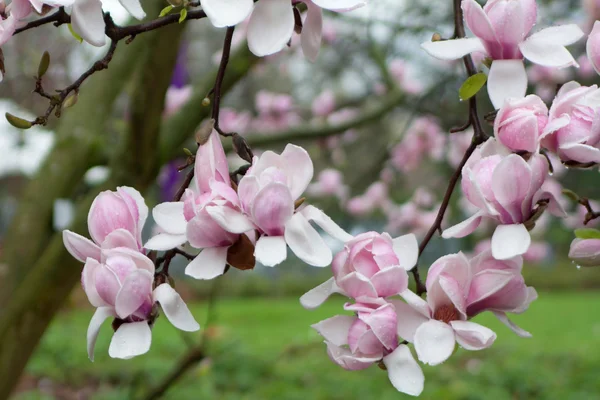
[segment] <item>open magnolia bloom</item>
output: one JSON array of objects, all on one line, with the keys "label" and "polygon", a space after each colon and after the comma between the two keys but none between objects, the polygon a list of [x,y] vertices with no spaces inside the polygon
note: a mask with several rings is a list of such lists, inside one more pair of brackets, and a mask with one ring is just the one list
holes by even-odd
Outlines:
[{"label": "open magnolia bloom", "polygon": [[366,0],[261,0],[254,6],[254,0],[201,0],[202,7],[215,27],[233,26],[243,21],[250,14],[247,37],[249,49],[258,56],[264,56],[276,53],[283,49],[291,39],[296,24],[293,9],[296,4],[303,3],[307,6],[306,17],[302,25],[301,40],[302,49],[305,56],[312,61],[316,60],[321,43],[322,31],[322,8],[338,12],[351,10],[366,5]]},{"label": "open magnolia bloom", "polygon": [[312,326],[316,330],[324,337],[328,354],[333,362],[348,370],[361,370],[369,367],[374,363],[384,362],[390,381],[398,391],[411,395],[417,396],[422,392],[424,384],[424,375],[419,365],[414,359],[410,350],[406,345],[399,343],[397,330],[398,322],[396,311],[393,305],[381,299],[371,299],[365,302],[344,305],[345,310],[354,312],[356,316],[338,315],[320,322]]},{"label": "open magnolia bloom", "polygon": [[383,298],[400,294],[408,289],[408,277],[407,272],[416,264],[418,256],[418,244],[416,238],[412,233],[393,239],[386,233],[366,232],[346,242],[343,250],[336,254],[332,265],[333,277],[327,281],[303,295],[300,300],[301,304],[306,308],[310,309],[318,307],[333,293],[339,293],[355,299],[368,299]]},{"label": "open magnolia bloom", "polygon": [[109,355],[114,358],[128,359],[147,352],[151,344],[151,325],[156,317],[154,307],[155,303],[160,303],[166,317],[176,327],[185,331],[196,331],[200,328],[182,299],[168,283],[163,283],[152,290],[155,269],[152,261],[143,254],[127,248],[116,248],[108,250],[103,250],[100,262],[90,257],[86,261],[82,275],[82,285],[90,303],[98,309],[89,324],[87,335],[88,356],[93,361],[95,343],[102,323],[108,318],[116,318],[114,325],[116,329],[109,347]]},{"label": "open magnolia bloom", "polygon": [[432,56],[444,60],[455,60],[473,52],[481,52],[493,60],[489,73],[487,84],[490,100],[496,109],[502,107],[505,99],[510,97],[520,98],[525,96],[527,87],[527,77],[522,58],[543,66],[561,68],[577,65],[576,61],[565,47],[578,41],[585,33],[575,24],[546,28],[530,35],[537,18],[537,5],[535,0],[489,0],[483,8],[474,0],[462,0],[462,7],[466,25],[476,37],[422,43],[423,49]]},{"label": "open magnolia bloom", "polygon": [[555,98],[550,109],[548,123],[541,137],[542,141],[542,146],[558,155],[562,161],[573,161],[579,163],[600,163],[600,89],[595,85],[588,87],[582,86],[574,80],[562,86]]},{"label": "open magnolia bloom", "polygon": [[551,192],[544,189],[543,185],[548,176],[549,168],[547,159],[539,154],[532,154],[527,162],[517,154],[505,155],[495,139],[491,138],[478,148],[468,160],[462,171],[461,189],[469,202],[480,210],[466,220],[445,230],[442,235],[445,238],[460,238],[471,234],[479,225],[484,217],[499,222],[492,237],[491,247],[494,257],[501,260],[524,254],[528,250],[531,240],[529,229],[533,227],[536,220],[546,208],[554,215],[562,217],[566,215],[560,204]]}]

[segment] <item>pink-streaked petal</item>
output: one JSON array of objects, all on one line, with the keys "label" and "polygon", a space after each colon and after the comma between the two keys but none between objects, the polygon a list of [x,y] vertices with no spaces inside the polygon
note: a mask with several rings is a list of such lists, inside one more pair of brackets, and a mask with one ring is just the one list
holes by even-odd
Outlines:
[{"label": "pink-streaked petal", "polygon": [[226,263],[228,247],[210,247],[202,250],[187,266],[185,270],[185,274],[196,279],[209,280],[214,278],[223,274],[227,263]]},{"label": "pink-streaked petal", "polygon": [[503,159],[495,168],[492,175],[492,190],[495,198],[502,207],[509,213],[512,218],[512,222],[523,222],[524,214],[523,216],[522,207],[529,194],[535,189],[531,190],[532,180],[532,170],[525,160],[517,154],[511,154]]},{"label": "pink-streaked petal", "polygon": [[503,106],[504,102],[507,98],[521,98],[525,97],[527,86],[527,76],[524,65],[522,60],[494,60],[490,69],[487,83],[488,93],[491,101],[495,109],[499,109]]},{"label": "pink-streaked petal", "polygon": [[401,344],[394,351],[383,358],[383,362],[387,370],[389,379],[393,386],[400,392],[413,396],[418,396],[422,393],[424,386],[424,375],[421,368],[414,358],[408,346]]},{"label": "pink-streaked petal", "polygon": [[526,227],[522,224],[515,224],[511,225],[499,225],[495,230],[492,237],[491,244],[492,254],[495,259],[500,260],[506,260],[526,253],[531,243],[531,237]]},{"label": "pink-streaked petal", "polygon": [[418,242],[414,234],[408,234],[393,239],[393,249],[399,260],[401,267],[408,271],[416,265],[419,255]]},{"label": "pink-streaked petal", "polygon": [[208,206],[206,209],[207,213],[224,229],[229,232],[239,234],[255,229],[254,225],[244,214],[237,210],[227,206]]},{"label": "pink-streaked petal", "polygon": [[577,238],[571,243],[568,257],[581,266],[589,267],[600,266],[600,239],[581,239]]},{"label": "pink-streaked petal", "polygon": [[467,350],[481,350],[490,347],[494,342],[496,338],[496,334],[488,328],[473,322],[467,321],[451,321],[450,324],[454,330],[458,344]]},{"label": "pink-streaked petal", "polygon": [[284,226],[290,219],[294,211],[294,201],[292,196],[288,187],[282,183],[272,182],[262,188],[255,197],[252,208],[252,220],[260,229],[268,235],[275,236],[282,235]]},{"label": "pink-streaked petal", "polygon": [[567,143],[569,144],[564,144],[559,147],[559,151],[562,153],[563,157],[583,163],[600,163],[600,149],[589,145],[584,144],[572,143]]},{"label": "pink-streaked petal", "polygon": [[117,188],[117,192],[123,199],[126,203],[132,215],[137,216],[138,220],[137,226],[139,230],[138,234],[140,234],[143,227],[148,216],[148,208],[143,197],[140,192],[135,189],[131,187],[126,186],[122,186]]},{"label": "pink-streaked petal", "polygon": [[423,315],[408,304],[400,300],[390,300],[390,303],[394,306],[397,316],[397,334],[403,339],[409,342],[413,343],[415,333],[418,327],[429,320],[429,318]]},{"label": "pink-streaked petal", "polygon": [[226,156],[218,133],[214,129],[210,135],[208,141],[199,147],[196,156],[196,160],[194,168],[195,171],[194,176],[200,194],[210,192],[211,190],[210,183],[212,179],[229,185],[230,181],[229,171]]},{"label": "pink-streaked petal", "polygon": [[255,255],[257,261],[263,265],[268,267],[272,267],[277,265],[284,261],[287,257],[287,250],[286,241],[283,236],[275,236],[271,237],[267,236],[261,236],[256,243],[254,255]]},{"label": "pink-streaked petal", "polygon": [[312,161],[307,151],[301,147],[290,144],[289,143],[281,154],[281,158],[284,162],[283,167],[289,180],[290,191],[294,200],[298,199],[304,192],[312,179],[314,173],[314,169]]},{"label": "pink-streaked petal", "polygon": [[260,185],[256,176],[246,175],[240,181],[238,188],[238,194],[240,201],[242,210],[249,215],[251,213],[252,203],[256,195],[260,189]]},{"label": "pink-streaked petal", "polygon": [[477,213],[470,217],[466,220],[459,223],[451,227],[444,230],[441,236],[446,239],[451,238],[461,238],[466,236],[470,234],[475,231],[480,224],[482,219],[482,213]]},{"label": "pink-streaked petal", "polygon": [[163,283],[156,288],[153,293],[153,302],[159,302],[164,313],[169,321],[177,328],[184,331],[191,332],[199,330],[200,326],[196,321],[185,303],[179,294],[167,283]]},{"label": "pink-streaked petal", "polygon": [[152,338],[151,331],[147,321],[123,323],[113,335],[109,348],[109,354],[111,358],[130,359],[136,356],[146,353],[150,348]]},{"label": "pink-streaked petal", "polygon": [[319,234],[310,224],[306,218],[300,213],[295,213],[285,226],[285,241],[295,255],[308,264],[317,267],[324,267],[330,265],[332,261],[332,255],[331,251]]},{"label": "pink-streaked petal", "polygon": [[192,246],[199,249],[203,248],[227,246],[232,245],[238,239],[238,235],[226,231],[204,210],[201,212],[188,222],[186,235],[189,242]]},{"label": "pink-streaked petal", "polygon": [[306,219],[315,223],[329,235],[334,238],[344,243],[352,240],[353,236],[348,233],[344,230],[338,225],[328,216],[321,210],[311,205],[308,205],[301,210],[300,209],[300,213],[306,217]]},{"label": "pink-streaked petal", "polygon": [[406,290],[399,295],[405,300],[407,304],[417,311],[422,315],[428,319],[430,319],[432,315],[431,309],[428,303],[423,299],[415,293],[410,290]]},{"label": "pink-streaked petal", "polygon": [[95,345],[101,326],[105,320],[111,317],[116,317],[116,316],[112,307],[99,307],[94,314],[89,324],[87,332],[87,350],[89,359],[93,362],[94,360],[94,351]]},{"label": "pink-streaked petal", "polygon": [[345,276],[337,281],[338,286],[349,296],[355,298],[377,298],[379,297],[377,292],[371,281],[363,275],[356,272],[354,272]]},{"label": "pink-streaked petal", "polygon": [[394,266],[380,271],[371,277],[371,281],[376,290],[379,297],[387,297],[397,295],[408,288],[408,275],[405,269],[399,266]]},{"label": "pink-streaked petal", "polygon": [[123,247],[131,249],[135,251],[139,251],[137,240],[133,236],[128,230],[122,229],[116,229],[107,235],[105,239],[102,243],[102,249],[111,249],[119,247]]},{"label": "pink-streaked petal", "polygon": [[95,279],[96,273],[97,268],[101,266],[100,262],[92,258],[88,258],[85,263],[82,273],[82,280],[81,280],[83,288],[91,304],[96,307],[101,307],[109,305],[102,298],[97,291]]},{"label": "pink-streaked petal", "polygon": [[133,250],[129,248],[120,247],[120,248],[111,249],[103,250],[103,257],[107,258],[115,256],[130,257],[138,269],[144,269],[154,275],[155,269],[154,263],[146,256],[142,253],[138,251]]},{"label": "pink-streaked petal", "polygon": [[322,12],[320,7],[314,5],[310,0],[306,2],[308,8],[306,18],[303,25],[301,36],[301,45],[304,56],[312,62],[315,62],[318,56],[321,44],[322,34]]},{"label": "pink-streaked petal", "polygon": [[448,275],[456,279],[464,287],[468,287],[471,277],[469,261],[463,253],[459,252],[460,253],[442,256],[431,265],[427,273],[426,286],[427,290],[430,290],[431,286],[438,280],[438,276],[443,272]]},{"label": "pink-streaked petal", "polygon": [[82,37],[85,41],[94,46],[99,47],[103,46],[106,42],[105,37],[105,25],[101,2],[98,0],[78,0],[73,3],[71,14],[71,22],[73,30]]},{"label": "pink-streaked petal", "polygon": [[464,19],[467,26],[474,35],[487,41],[494,42],[498,41],[496,34],[488,17],[481,6],[475,0],[463,0],[461,4],[464,15]]},{"label": "pink-streaked petal", "polygon": [[252,10],[254,3],[252,0],[201,0],[201,5],[211,22],[216,27],[234,26],[245,20]]},{"label": "pink-streaked petal", "polygon": [[394,348],[397,344],[397,315],[393,305],[388,303],[369,314],[360,317],[371,329],[379,342],[389,349]]},{"label": "pink-streaked petal", "polygon": [[510,320],[504,312],[493,312],[493,313],[502,323],[508,327],[516,334],[521,337],[527,338],[532,337],[531,333],[528,332],[519,327]]},{"label": "pink-streaked petal", "polygon": [[141,19],[145,18],[146,14],[142,8],[139,0],[119,0],[120,4],[126,9],[128,13],[138,20],[143,20]]},{"label": "pink-streaked petal", "polygon": [[336,285],[334,277],[330,279],[309,291],[300,297],[300,302],[303,307],[307,309],[314,309],[321,305],[332,293],[342,293],[341,289]]},{"label": "pink-streaked petal", "polygon": [[160,204],[153,208],[152,213],[154,219],[157,225],[166,233],[177,235],[185,234],[186,230],[187,222],[184,216],[184,202],[166,202]]},{"label": "pink-streaked petal", "polygon": [[319,322],[311,326],[313,328],[326,340],[337,346],[342,346],[348,344],[348,334],[351,326],[356,321],[356,317],[344,315],[337,315],[333,317]]},{"label": "pink-streaked petal", "polygon": [[149,272],[145,270],[135,270],[129,274],[122,284],[122,286],[116,298],[115,305],[115,309],[117,314],[121,319],[125,319],[135,312],[143,303],[149,301],[151,296],[152,291],[153,275]]},{"label": "pink-streaked petal", "polygon": [[289,0],[262,0],[256,4],[249,21],[247,35],[248,45],[251,52],[260,57],[273,54],[283,49],[291,38],[294,28],[294,19],[293,10]]},{"label": "pink-streaked petal", "polygon": [[479,38],[464,38],[462,39],[456,39],[432,42],[431,41],[422,43],[421,46],[429,55],[442,60],[455,60],[463,57],[468,54],[475,52],[485,52],[485,48]]},{"label": "pink-streaked petal", "polygon": [[436,320],[429,320],[421,325],[416,330],[414,338],[414,346],[420,361],[426,364],[433,365],[437,365],[442,363],[448,359],[454,351],[455,343],[455,335],[453,330],[450,325]]},{"label": "pink-streaked petal", "polygon": [[489,270],[474,276],[471,282],[468,299],[467,300],[470,305],[484,299],[488,298],[496,293],[510,282],[514,276],[514,272],[505,270]]},{"label": "pink-streaked petal", "polygon": [[81,262],[86,262],[86,258],[92,258],[100,262],[100,247],[90,240],[78,234],[68,230],[63,230],[63,242],[68,252],[76,259]]},{"label": "pink-streaked petal", "polygon": [[592,30],[589,35],[586,45],[586,50],[587,56],[596,72],[600,74],[600,21],[595,21]]},{"label": "pink-streaked petal", "polygon": [[175,235],[166,233],[161,233],[149,239],[144,246],[146,249],[153,250],[164,251],[172,249],[180,246],[184,244],[187,240],[186,234],[179,235]]},{"label": "pink-streaked petal", "polygon": [[325,341],[328,354],[332,361],[347,370],[359,370],[367,368],[382,358],[382,354],[372,355],[353,355],[350,350],[344,347],[336,346],[329,342]]},{"label": "pink-streaked petal", "polygon": [[541,140],[548,135],[564,127],[569,125],[570,121],[570,117],[568,114],[564,114],[559,117],[553,119],[549,121],[540,137]]}]

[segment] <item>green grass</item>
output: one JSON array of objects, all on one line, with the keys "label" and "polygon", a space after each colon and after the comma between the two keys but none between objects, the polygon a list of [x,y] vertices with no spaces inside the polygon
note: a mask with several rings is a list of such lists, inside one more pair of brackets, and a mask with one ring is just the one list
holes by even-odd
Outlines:
[{"label": "green grass", "polygon": [[[229,299],[220,301],[217,306],[210,358],[193,369],[168,392],[166,398],[173,399],[266,400],[402,399],[408,397],[397,393],[388,382],[385,372],[375,367],[363,371],[347,372],[330,362],[318,335],[310,328],[311,324],[341,312],[342,298],[332,299],[315,311],[304,310],[296,299],[275,298],[271,299]],[[422,399],[587,399],[600,398],[600,381],[597,376],[600,365],[600,295],[592,293],[574,294],[570,293],[542,294],[525,315],[514,316],[513,320],[535,335],[532,339],[519,338],[488,314],[475,319],[497,332],[498,339],[492,348],[481,352],[469,352],[459,348],[450,360],[441,366],[425,367],[426,384]],[[56,319],[37,350],[27,369],[28,376],[46,378],[55,383],[74,388],[86,388],[94,392],[93,399],[123,399],[138,398],[148,387],[157,383],[185,352],[187,344],[199,341],[201,333],[181,334],[161,316],[154,327],[152,348],[148,354],[128,361],[110,359],[107,350],[111,335],[109,323],[102,330],[96,349],[96,361],[92,364],[86,357],[85,336],[88,322],[93,312],[92,308],[65,313]],[[206,316],[205,304],[196,304],[191,309],[201,324]],[[49,398],[36,390],[19,393],[18,399]]]}]

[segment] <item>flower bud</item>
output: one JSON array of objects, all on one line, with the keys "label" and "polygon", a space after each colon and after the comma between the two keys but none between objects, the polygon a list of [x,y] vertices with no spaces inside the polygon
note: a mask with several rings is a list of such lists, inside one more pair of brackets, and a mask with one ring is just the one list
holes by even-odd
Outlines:
[{"label": "flower bud", "polygon": [[20,129],[28,129],[32,127],[33,123],[24,119],[15,116],[7,112],[8,113],[5,113],[6,120],[13,126]]},{"label": "flower bud", "polygon": [[48,52],[49,51],[45,51],[42,56],[38,67],[38,72],[37,76],[39,80],[41,78],[44,76],[48,69],[50,62],[50,56]]},{"label": "flower bud", "polygon": [[507,99],[503,107],[499,110],[494,123],[494,132],[497,140],[512,151],[516,152],[520,151],[535,152],[539,147],[540,137],[548,121],[548,109],[542,100],[538,96],[530,95],[522,99]]}]

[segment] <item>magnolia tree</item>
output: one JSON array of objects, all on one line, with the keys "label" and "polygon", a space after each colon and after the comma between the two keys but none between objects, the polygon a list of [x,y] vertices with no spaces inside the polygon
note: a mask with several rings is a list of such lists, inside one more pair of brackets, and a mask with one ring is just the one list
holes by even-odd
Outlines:
[{"label": "magnolia tree", "polygon": [[[457,345],[470,352],[492,347],[497,333],[470,319],[489,311],[521,338],[532,335],[511,322],[507,314],[523,314],[538,295],[522,278],[523,261],[544,252],[530,236],[535,227],[538,235],[549,215],[566,218],[564,193],[586,209],[579,222],[588,223],[600,216],[593,203],[561,187],[551,174],[559,174],[561,165],[590,169],[600,163],[600,88],[561,80],[561,69],[580,65],[566,47],[585,38],[584,30],[574,24],[536,28],[538,6],[535,0],[489,0],[483,7],[474,0],[453,0],[454,32],[435,33],[420,49],[441,61],[462,59],[467,77],[455,98],[469,103],[465,124],[446,136],[435,117],[423,116],[412,121],[401,141],[391,148],[388,163],[364,194],[352,197],[334,163],[321,171],[314,183],[314,164],[306,149],[289,143],[280,154],[268,150],[256,156],[242,133],[252,128],[264,131],[295,125],[298,118],[288,96],[262,91],[256,97],[257,117],[220,106],[231,53],[235,26],[242,25],[249,50],[259,58],[278,53],[298,36],[304,57],[316,61],[322,41],[327,39],[323,11],[342,12],[369,6],[362,0],[211,0],[171,2],[156,19],[127,26],[117,25],[98,0],[50,1],[14,0],[8,4],[0,3],[0,45],[10,41],[15,34],[47,24],[69,24],[73,34],[95,47],[110,41],[108,52],[69,86],[56,92],[46,91],[42,81],[51,60],[46,52],[40,62],[34,92],[48,100],[47,112],[31,121],[8,113],[8,122],[21,129],[44,124],[74,104],[88,77],[110,66],[119,42],[187,20],[203,19],[226,32],[216,77],[202,103],[212,110],[195,135],[197,149],[178,170],[189,172],[170,200],[152,209],[154,235],[144,241],[141,233],[150,212],[141,193],[135,187],[121,186],[100,192],[93,200],[86,217],[89,238],[65,229],[62,234],[63,247],[83,265],[81,284],[95,311],[87,330],[88,356],[93,360],[94,346],[102,324],[110,319],[114,332],[108,352],[111,357],[126,359],[145,354],[151,348],[152,328],[161,312],[178,330],[194,331],[202,329],[175,288],[168,268],[176,256],[189,260],[184,272],[194,279],[209,280],[226,274],[231,267],[251,271],[257,263],[274,268],[292,254],[310,266],[331,269],[332,277],[299,298],[305,309],[318,308],[333,292],[349,298],[340,313],[312,326],[323,337],[328,358],[346,370],[360,370],[377,363],[398,391],[417,397],[423,391],[425,379],[420,364],[439,365],[452,356]],[[445,159],[455,169],[437,203],[436,194],[421,188],[402,206],[389,200],[392,168],[406,175],[417,169],[424,158]],[[390,233],[368,232],[350,235],[322,210],[311,205],[305,196],[336,198],[350,214],[365,215],[378,208],[386,215]],[[494,233],[482,238],[473,256],[465,251],[444,255],[428,267],[426,280],[420,256],[438,231],[443,238],[460,238],[478,231]],[[568,256],[581,266],[600,266],[600,230],[579,229]],[[352,118],[352,111],[336,112],[335,95],[326,91],[313,100],[312,116],[342,122]],[[600,72],[600,23],[587,26],[587,56],[578,59],[582,66]],[[464,198],[460,205],[470,217],[455,226],[442,226],[458,182]],[[404,78],[406,64],[397,59],[386,73],[408,93],[419,93],[424,89]],[[183,89],[167,93],[167,111],[191,94]],[[120,1],[135,19],[147,15],[137,0]],[[531,75],[541,92],[530,94],[525,65],[535,63]],[[493,104],[495,112],[480,116],[476,97]],[[230,169],[223,143],[243,161]],[[340,251],[333,255],[321,232],[339,242]],[[597,1],[584,3],[590,15],[599,15]],[[0,77],[4,75],[4,60],[0,52]],[[487,84],[487,96],[478,93]],[[328,143],[333,152],[337,142]]]}]

